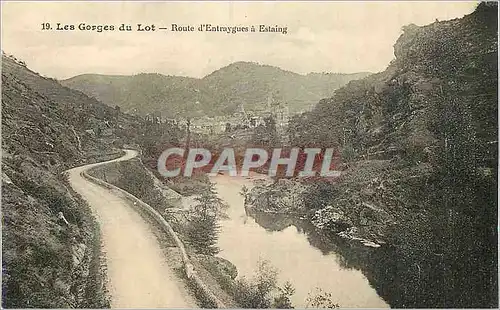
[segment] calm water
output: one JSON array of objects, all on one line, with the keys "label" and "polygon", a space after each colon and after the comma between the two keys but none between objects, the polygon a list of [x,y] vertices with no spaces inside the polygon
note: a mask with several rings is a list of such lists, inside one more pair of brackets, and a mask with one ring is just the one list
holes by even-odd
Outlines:
[{"label": "calm water", "polygon": [[[334,252],[321,250],[311,244],[311,238],[299,228],[293,225],[284,224],[279,230],[266,228],[258,224],[254,218],[246,215],[243,198],[239,193],[243,185],[252,187],[252,180],[240,177],[231,177],[220,175],[212,178],[220,197],[229,204],[228,214],[229,219],[221,221],[221,231],[218,244],[221,250],[220,256],[229,260],[237,267],[239,274],[251,278],[260,259],[268,260],[271,264],[279,269],[279,282],[290,281],[295,289],[295,294],[291,297],[295,307],[304,307],[309,293],[314,293],[318,287],[332,294],[332,299],[342,307],[355,307],[374,308],[389,307],[369,284],[367,279],[359,270],[342,267],[342,258]],[[275,221],[275,218],[261,218],[266,215],[259,214],[259,223]]]}]

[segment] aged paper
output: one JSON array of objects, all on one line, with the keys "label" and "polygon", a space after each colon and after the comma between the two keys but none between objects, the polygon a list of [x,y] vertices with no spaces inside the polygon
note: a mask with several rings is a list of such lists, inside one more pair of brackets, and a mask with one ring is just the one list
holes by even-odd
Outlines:
[{"label": "aged paper", "polygon": [[135,1],[83,2],[3,1],[2,10],[2,308],[18,308],[498,308],[498,7],[496,2],[289,1],[263,2],[211,1],[149,2]]}]

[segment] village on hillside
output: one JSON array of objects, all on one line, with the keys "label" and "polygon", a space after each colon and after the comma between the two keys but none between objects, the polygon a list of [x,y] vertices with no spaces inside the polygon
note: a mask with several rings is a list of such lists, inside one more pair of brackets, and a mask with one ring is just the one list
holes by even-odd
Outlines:
[{"label": "village on hillside", "polygon": [[246,111],[243,104],[239,104],[236,112],[230,115],[216,116],[212,117],[208,116],[193,118],[183,118],[174,119],[162,117],[160,113],[152,113],[147,115],[146,119],[150,121],[163,122],[171,121],[182,129],[186,129],[189,123],[190,132],[211,136],[233,132],[242,129],[252,129],[264,124],[266,118],[273,118],[276,124],[276,129],[279,134],[285,134],[288,122],[291,117],[287,103],[276,99],[271,93],[267,98],[267,102],[261,104],[261,108],[251,111]]}]

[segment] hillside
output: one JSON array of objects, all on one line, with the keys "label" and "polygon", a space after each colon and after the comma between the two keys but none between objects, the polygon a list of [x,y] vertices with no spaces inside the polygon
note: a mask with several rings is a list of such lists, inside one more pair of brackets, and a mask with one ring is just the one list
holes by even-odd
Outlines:
[{"label": "hillside", "polygon": [[250,111],[264,108],[270,95],[287,103],[291,111],[300,111],[308,108],[320,99],[331,96],[334,90],[344,85],[351,80],[365,77],[369,73],[341,74],[330,74],[314,73],[306,75],[302,75],[270,66],[247,62],[236,62],[214,72],[201,79],[153,74],[140,74],[132,76],[113,76],[90,74],[81,75],[62,81],[63,85],[79,90],[113,107],[117,105],[126,111],[143,115],[149,113],[158,112],[169,117],[180,116],[218,115],[235,112],[239,104],[244,104],[246,109]]},{"label": "hillside", "polygon": [[394,45],[395,60],[384,71],[360,80],[353,81],[337,91],[333,97],[323,99],[313,111],[297,119],[296,126],[303,126],[305,130],[297,130],[297,144],[328,141],[336,145],[353,146],[358,156],[367,156],[379,152],[393,151],[384,158],[388,158],[397,153],[401,155],[412,153],[416,157],[429,155],[430,150],[439,144],[437,128],[444,119],[438,119],[438,115],[444,113],[446,108],[457,104],[456,109],[467,109],[471,114],[472,127],[480,132],[480,137],[485,143],[496,140],[496,121],[491,116],[496,114],[497,108],[496,103],[496,61],[497,53],[496,28],[491,23],[491,12],[480,7],[476,12],[463,18],[444,22],[438,22],[422,27],[411,25],[404,27],[404,32]]},{"label": "hillside", "polygon": [[[303,184],[309,188],[301,198],[306,203],[288,207],[305,213],[316,228],[331,238],[337,238],[340,231],[344,237],[361,237],[383,245],[360,259],[351,253],[345,254],[345,265],[361,268],[376,290],[393,307],[449,307],[498,307],[497,267],[498,117],[498,67],[497,4],[483,2],[470,14],[460,19],[437,22],[421,27],[410,25],[403,28],[404,32],[394,45],[395,58],[384,71],[350,83],[335,92],[334,96],[321,100],[314,110],[294,118],[290,126],[291,144],[297,146],[338,147],[343,160],[343,176],[334,183]],[[284,192],[277,184],[270,191]],[[262,196],[261,188],[253,193],[257,198]],[[270,205],[281,205],[278,200]]]},{"label": "hillside", "polygon": [[80,90],[89,96],[97,99],[113,107],[119,106],[123,111],[140,115],[145,115],[152,112],[163,111],[163,115],[167,111],[173,115],[180,113],[184,113],[184,109],[195,109],[197,83],[197,79],[153,74],[140,74],[133,76],[113,76],[89,74],[85,74],[61,82],[62,84],[74,89]]},{"label": "hillside", "polygon": [[2,54],[2,213],[3,217],[2,238],[2,307],[17,308],[60,308],[77,307],[96,308],[109,306],[103,292],[103,277],[99,270],[100,264],[99,234],[86,203],[72,192],[61,173],[70,167],[121,155],[116,148],[126,143],[133,143],[142,125],[138,120],[105,105],[77,91],[64,87],[54,80],[45,78],[30,70],[21,62]]}]

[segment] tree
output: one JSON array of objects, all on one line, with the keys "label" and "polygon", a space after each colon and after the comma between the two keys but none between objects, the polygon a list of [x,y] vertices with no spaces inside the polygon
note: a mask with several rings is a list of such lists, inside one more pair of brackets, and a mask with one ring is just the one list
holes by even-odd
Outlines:
[{"label": "tree", "polygon": [[292,302],[291,302],[290,298],[295,292],[295,290],[291,282],[286,282],[282,288],[281,287],[279,288],[280,292],[278,296],[274,298],[273,308],[284,309],[289,309],[293,308]]},{"label": "tree", "polygon": [[218,234],[220,227],[218,223],[219,219],[224,215],[224,211],[225,205],[217,195],[215,191],[213,183],[211,183],[208,189],[201,194],[201,196],[196,198],[197,203],[193,208],[192,213],[189,219],[188,236],[190,243],[195,249],[199,253],[207,255],[216,255],[219,251],[217,246]]},{"label": "tree", "polygon": [[290,296],[293,295],[295,290],[290,282],[286,282],[283,287],[278,286],[277,275],[278,277],[278,270],[269,263],[269,261],[264,260],[258,262],[258,267],[255,275],[250,281],[243,277],[236,281],[233,292],[233,296],[240,307],[245,308],[293,308],[291,303]]},{"label": "tree", "polygon": [[256,127],[253,135],[252,140],[254,146],[269,147],[274,147],[278,145],[279,139],[276,127],[276,122],[273,117],[267,117],[264,119],[264,123]]},{"label": "tree", "polygon": [[333,301],[332,302],[332,297],[331,293],[326,292],[319,288],[317,290],[318,292],[314,295],[309,294],[309,295],[306,301],[307,303],[306,308],[314,308],[329,309],[340,308],[339,304]]},{"label": "tree", "polygon": [[350,162],[356,159],[356,152],[352,145],[351,144],[347,144],[342,148],[341,157],[342,155],[342,160],[346,162]]},{"label": "tree", "polygon": [[239,194],[244,197],[246,203],[246,201],[249,193],[249,189],[244,185],[243,185],[241,190]]}]

